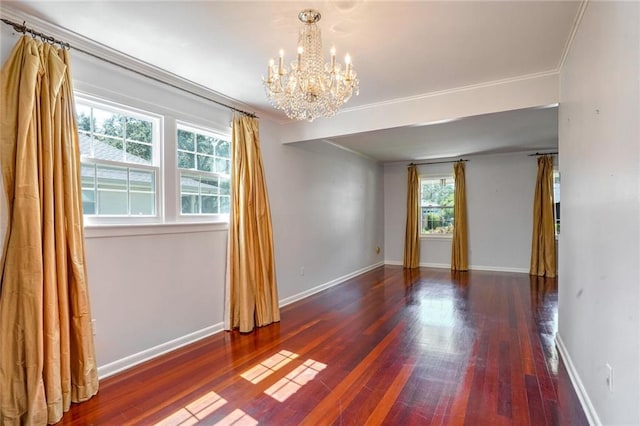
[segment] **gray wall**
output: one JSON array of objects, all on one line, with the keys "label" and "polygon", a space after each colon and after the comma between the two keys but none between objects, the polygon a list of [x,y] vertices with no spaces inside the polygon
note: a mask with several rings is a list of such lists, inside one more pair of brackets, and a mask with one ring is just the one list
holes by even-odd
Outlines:
[{"label": "gray wall", "polygon": [[[469,236],[469,264],[472,269],[481,269],[528,272],[530,256],[532,218],[531,214],[537,169],[536,159],[523,153],[465,157],[471,160],[466,165],[466,187]],[[407,168],[405,164],[385,165],[384,172],[385,200],[385,258],[387,262],[394,263],[402,262],[403,258],[406,204],[406,190]],[[424,265],[449,267],[451,255],[451,238],[436,238],[426,237],[421,239],[420,263]],[[452,174],[452,164],[419,166],[419,174]]]},{"label": "gray wall", "polygon": [[[640,270],[639,183],[640,173],[639,104],[640,4],[636,2],[589,2],[561,74],[559,132],[560,169],[562,184],[562,231],[560,236],[559,271],[559,339],[585,392],[584,400],[604,425],[640,424],[640,319]],[[614,368],[614,392],[608,391],[606,362]]]}]

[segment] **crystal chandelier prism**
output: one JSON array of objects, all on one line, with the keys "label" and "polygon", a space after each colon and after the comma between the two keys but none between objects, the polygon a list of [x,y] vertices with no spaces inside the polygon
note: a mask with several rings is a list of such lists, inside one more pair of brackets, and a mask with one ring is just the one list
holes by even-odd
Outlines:
[{"label": "crystal chandelier prism", "polygon": [[359,88],[359,81],[349,55],[345,55],[345,67],[336,61],[336,50],[332,47],[330,62],[324,63],[322,52],[321,30],[317,24],[321,17],[318,11],[311,9],[301,10],[298,17],[303,24],[300,30],[298,42],[297,59],[288,66],[284,65],[284,51],[280,49],[280,55],[277,64],[272,58],[268,64],[267,76],[263,80],[267,96],[273,106],[284,111],[288,117],[293,119],[313,121],[316,117],[329,117],[335,115],[341,106],[349,100],[354,93],[358,96]]}]

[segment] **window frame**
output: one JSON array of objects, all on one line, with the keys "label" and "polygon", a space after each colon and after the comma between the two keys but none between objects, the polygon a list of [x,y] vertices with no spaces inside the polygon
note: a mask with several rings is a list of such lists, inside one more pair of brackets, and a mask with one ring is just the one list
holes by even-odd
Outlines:
[{"label": "window frame", "polygon": [[[554,166],[553,175],[553,194],[554,228],[554,233],[556,240],[559,237],[561,230],[560,205],[561,207],[561,174],[558,168]],[[556,200],[556,177],[557,179],[557,191],[559,196],[559,200]]]},{"label": "window frame", "polygon": [[[94,186],[96,197],[95,203],[98,204],[97,191],[98,193],[97,170],[99,166],[124,168],[127,172],[127,203],[130,211],[130,201],[131,187],[129,183],[129,175],[132,170],[149,171],[154,172],[154,215],[118,214],[87,214],[83,212],[84,226],[117,225],[133,225],[156,224],[163,222],[164,188],[163,182],[164,178],[163,161],[163,138],[164,116],[132,106],[125,105],[102,98],[75,91],[74,96],[74,106],[77,120],[78,105],[86,106],[95,109],[125,116],[131,118],[152,122],[152,153],[151,164],[147,164],[122,161],[108,160],[80,155],[80,165],[86,165],[93,166],[94,173]],[[126,132],[121,138],[126,145]],[[82,130],[78,129],[79,135],[87,133]],[[95,134],[93,127],[89,134]],[[127,149],[123,147],[123,153]]]},{"label": "window frame", "polygon": [[[442,239],[451,240],[453,237],[453,233],[423,233],[422,195],[423,180],[438,180],[445,179],[453,181],[454,191],[455,193],[455,177],[451,171],[447,173],[441,173],[423,174],[419,175],[419,199],[420,203],[419,220],[419,234],[421,239],[435,239],[433,240]],[[436,208],[449,208],[449,206],[436,206]],[[451,206],[453,209],[455,206]]]},{"label": "window frame", "polygon": [[[176,120],[173,135],[175,139],[174,153],[175,157],[175,182],[176,222],[188,222],[229,223],[229,213],[182,213],[182,190],[181,181],[183,173],[187,174],[196,175],[201,178],[227,178],[229,181],[229,203],[231,203],[231,167],[232,169],[231,154],[228,159],[229,163],[229,174],[225,175],[221,173],[215,172],[201,171],[196,168],[192,169],[187,169],[179,167],[179,152],[184,152],[195,153],[194,163],[197,168],[197,148],[194,141],[194,152],[184,150],[179,148],[178,133],[179,130],[190,132],[195,136],[200,135],[215,138],[213,139],[223,140],[229,143],[230,154],[232,149],[231,132],[226,133],[218,130],[191,123],[183,120]],[[202,209],[202,194],[199,190],[199,208]],[[215,165],[215,159],[219,157],[214,154],[212,155],[205,154],[205,156],[212,157]]]}]

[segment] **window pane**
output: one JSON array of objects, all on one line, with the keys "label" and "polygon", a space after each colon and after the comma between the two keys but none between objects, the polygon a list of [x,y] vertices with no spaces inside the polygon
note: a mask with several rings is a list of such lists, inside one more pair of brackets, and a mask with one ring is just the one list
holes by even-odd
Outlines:
[{"label": "window pane", "polygon": [[129,166],[137,164],[153,165],[155,140],[156,120],[150,117],[138,118],[110,110],[110,106],[96,107],[85,104],[80,100],[76,105],[76,114],[79,138],[80,151],[84,161],[81,165],[82,197],[84,213],[100,215],[156,215],[156,174],[160,171],[159,166],[148,170],[140,169],[130,169]]},{"label": "window pane", "polygon": [[217,158],[215,159],[216,167],[216,172],[224,174],[229,174],[230,165],[230,161],[225,159]]},{"label": "window pane", "polygon": [[421,179],[421,232],[425,234],[449,234],[453,232],[453,212],[455,185],[452,175],[439,178]]},{"label": "window pane", "polygon": [[152,164],[152,146],[128,141],[126,149],[127,153],[126,160],[129,162],[143,164]]},{"label": "window pane", "polygon": [[106,111],[100,110],[95,108],[93,109],[94,121],[94,125],[95,127],[94,132],[105,135],[122,138],[124,135],[123,128],[124,130],[124,117],[121,115]]},{"label": "window pane", "polygon": [[217,194],[219,193],[218,188],[218,182],[217,178],[207,178],[203,177],[201,180],[200,188],[201,194]]},{"label": "window pane", "polygon": [[123,161],[124,157],[123,144],[123,140],[99,136],[94,136],[93,145],[94,150],[93,154],[94,158],[111,161]]},{"label": "window pane", "polygon": [[453,206],[454,194],[454,183],[452,178],[444,178],[440,179],[423,179],[421,187],[422,187],[421,206]]},{"label": "window pane", "polygon": [[130,117],[126,117],[126,138],[132,140],[143,142],[152,143],[152,123],[149,121],[142,120]]},{"label": "window pane", "polygon": [[220,213],[225,214],[229,214],[230,212],[230,197],[228,196],[220,196]]},{"label": "window pane", "polygon": [[227,141],[220,140],[217,142],[216,149],[216,156],[222,157],[225,158],[230,158],[230,143]]},{"label": "window pane", "polygon": [[213,155],[214,149],[213,145],[214,141],[213,138],[198,134],[197,137],[197,152],[202,153]]},{"label": "window pane", "polygon": [[83,189],[93,189],[95,186],[95,166],[88,164],[81,164],[81,180]]},{"label": "window pane", "polygon": [[228,178],[222,178],[222,176],[219,180],[220,184],[219,183],[220,190],[220,194],[225,195],[229,195],[230,193],[230,182]]},{"label": "window pane", "polygon": [[177,133],[178,137],[178,148],[183,150],[190,151],[194,151],[194,135],[193,133],[182,130],[179,129]]},{"label": "window pane", "polygon": [[422,233],[432,233],[445,234],[453,232],[453,207],[422,207]]},{"label": "window pane", "polygon": [[78,104],[76,104],[76,117],[78,129],[79,130],[90,132],[91,130],[91,109],[89,106]]},{"label": "window pane", "polygon": [[129,170],[129,179],[130,191],[153,193],[155,192],[155,174],[153,171],[133,170]]},{"label": "window pane", "polygon": [[82,196],[83,214],[92,215],[96,213],[95,190],[91,189],[82,189]]},{"label": "window pane", "polygon": [[195,155],[193,154],[188,153],[184,152],[178,152],[178,166],[179,168],[188,169],[194,169],[195,167]]},{"label": "window pane", "polygon": [[81,156],[89,157],[92,155],[91,150],[91,136],[88,134],[83,133],[79,130],[79,136],[80,152]]},{"label": "window pane", "polygon": [[[217,214],[229,211],[230,188],[230,181],[228,177],[222,177],[230,174],[230,142],[196,131],[192,132],[178,128],[177,132],[178,146],[177,152],[178,158],[178,168],[186,171],[181,174],[181,184],[180,193],[182,214]],[[194,170],[187,173],[188,169]]]},{"label": "window pane", "polygon": [[181,195],[181,206],[182,204],[181,210],[182,214],[199,214],[199,203],[198,205],[199,195]]},{"label": "window pane", "polygon": [[199,185],[200,177],[197,175],[181,174],[181,194],[190,193],[198,195],[199,191]]},{"label": "window pane", "polygon": [[197,155],[198,165],[197,169],[201,171],[213,172],[213,158],[211,157],[207,157],[203,155]]},{"label": "window pane", "polygon": [[131,215],[154,215],[155,209],[155,195],[152,193],[139,193],[131,192],[130,195]]},{"label": "window pane", "polygon": [[127,215],[128,211],[127,192],[119,192],[104,190],[98,190],[99,214],[110,215]]},{"label": "window pane", "polygon": [[216,196],[203,196],[201,197],[202,201],[202,213],[205,214],[214,214],[218,213],[218,197]]},{"label": "window pane", "polygon": [[97,166],[97,181],[98,189],[104,189],[116,191],[127,191],[127,168],[104,166]]}]

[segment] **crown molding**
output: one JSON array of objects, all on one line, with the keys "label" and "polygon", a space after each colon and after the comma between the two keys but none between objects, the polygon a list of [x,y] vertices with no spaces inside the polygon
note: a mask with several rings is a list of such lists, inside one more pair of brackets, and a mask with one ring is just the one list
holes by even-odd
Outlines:
[{"label": "crown molding", "polygon": [[434,97],[459,93],[467,91],[498,86],[506,84],[529,80],[545,77],[559,75],[559,69],[554,69],[546,71],[512,77],[475,84],[425,93],[408,97],[398,98],[342,109],[338,114],[363,110],[408,102],[417,101]]},{"label": "crown molding", "polygon": [[574,21],[573,25],[566,43],[561,57],[557,68],[560,72],[564,66],[566,60],[569,53],[574,40],[576,34],[582,20],[583,16],[588,4],[589,0],[582,0]]}]

